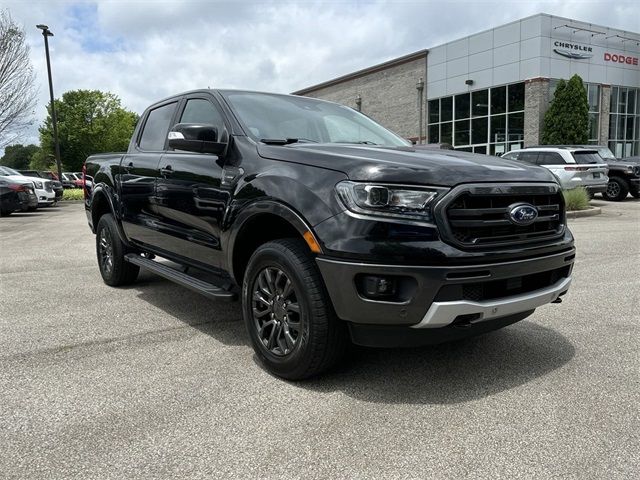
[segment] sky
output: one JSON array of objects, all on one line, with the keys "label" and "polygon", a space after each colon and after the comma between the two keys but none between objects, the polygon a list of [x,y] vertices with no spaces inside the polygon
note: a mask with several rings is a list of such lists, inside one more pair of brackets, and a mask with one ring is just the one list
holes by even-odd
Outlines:
[{"label": "sky", "polygon": [[238,0],[232,1],[178,0],[0,0],[0,8],[8,10],[14,20],[25,28],[39,91],[33,127],[25,133],[22,143],[38,143],[37,127],[44,120],[49,97],[43,39],[35,24],[46,23],[55,36],[49,39],[55,97],[73,89],[96,89],[113,92],[121,98],[124,108],[140,113],[150,104],[169,95],[196,88],[238,88],[287,93],[412,52],[431,47],[521,18],[542,12],[636,32],[640,31],[640,9],[636,1],[476,1],[330,0],[318,1]]}]

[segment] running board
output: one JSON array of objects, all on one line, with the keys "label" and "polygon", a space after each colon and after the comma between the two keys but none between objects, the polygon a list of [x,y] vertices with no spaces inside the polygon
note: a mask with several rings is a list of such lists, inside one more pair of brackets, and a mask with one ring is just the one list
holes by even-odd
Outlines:
[{"label": "running board", "polygon": [[125,260],[169,280],[212,299],[218,299],[233,300],[237,298],[235,293],[207,282],[201,280],[163,264],[136,254],[131,253],[125,255]]}]

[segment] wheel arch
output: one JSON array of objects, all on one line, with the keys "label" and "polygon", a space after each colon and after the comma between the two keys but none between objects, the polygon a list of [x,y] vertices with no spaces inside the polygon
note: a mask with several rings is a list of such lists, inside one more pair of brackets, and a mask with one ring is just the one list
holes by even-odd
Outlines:
[{"label": "wheel arch", "polygon": [[[313,253],[321,253],[320,244],[310,225],[295,211],[289,206],[275,201],[265,200],[254,203],[243,210],[234,221],[235,228],[231,229],[228,239],[227,265],[229,274],[239,286],[242,282],[245,268],[253,252],[261,245],[272,240],[284,238],[299,238],[307,243]],[[317,250],[312,249],[312,245],[316,246]]]}]

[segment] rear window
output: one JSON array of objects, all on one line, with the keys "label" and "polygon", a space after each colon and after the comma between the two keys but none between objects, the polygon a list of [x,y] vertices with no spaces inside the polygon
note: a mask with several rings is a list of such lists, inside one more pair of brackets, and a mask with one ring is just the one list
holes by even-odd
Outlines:
[{"label": "rear window", "polygon": [[573,153],[572,155],[575,160],[577,164],[594,164],[603,163],[603,161],[599,154],[595,151],[578,151]]}]

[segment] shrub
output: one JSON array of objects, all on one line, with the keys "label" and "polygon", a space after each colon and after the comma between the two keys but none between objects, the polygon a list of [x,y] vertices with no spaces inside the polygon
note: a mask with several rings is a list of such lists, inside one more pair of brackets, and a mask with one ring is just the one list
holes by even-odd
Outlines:
[{"label": "shrub", "polygon": [[62,201],[64,201],[83,200],[84,198],[83,190],[81,189],[65,189],[63,193]]},{"label": "shrub", "polygon": [[555,91],[553,100],[545,115],[543,128],[542,139],[542,144],[586,144],[589,137],[589,107],[586,90],[580,76],[575,75],[567,82],[560,80]]},{"label": "shrub", "polygon": [[589,208],[589,197],[588,193],[584,187],[578,187],[570,190],[565,190],[563,193],[567,210],[571,211],[576,210],[584,210]]}]

